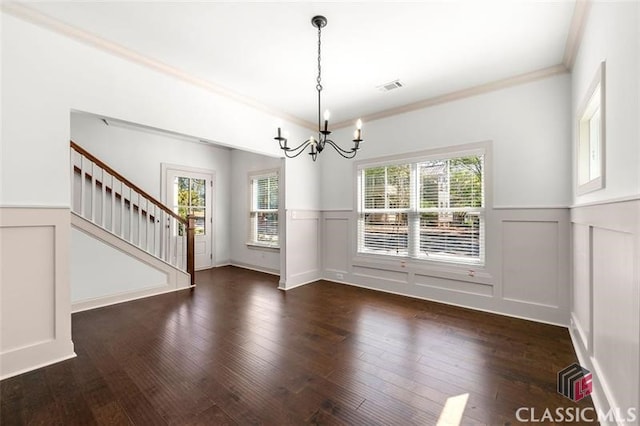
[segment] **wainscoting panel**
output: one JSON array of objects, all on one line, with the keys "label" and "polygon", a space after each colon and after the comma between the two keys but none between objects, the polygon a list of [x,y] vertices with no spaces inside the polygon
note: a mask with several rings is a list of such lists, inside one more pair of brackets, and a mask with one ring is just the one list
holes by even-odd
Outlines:
[{"label": "wainscoting panel", "polygon": [[553,308],[559,308],[558,290],[559,286],[558,262],[559,258],[559,222],[539,221],[525,221],[503,220],[502,225],[502,248],[503,258],[502,265],[503,299],[511,301],[536,304]]},{"label": "wainscoting panel", "polygon": [[593,316],[594,320],[593,341],[593,356],[605,375],[601,380],[606,380],[613,392],[616,403],[625,406],[634,406],[639,401],[627,399],[629,394],[637,391],[638,381],[634,383],[626,381],[629,375],[638,378],[638,324],[638,293],[633,278],[633,235],[601,228],[593,228],[593,269],[594,295]]},{"label": "wainscoting panel", "polygon": [[393,283],[407,284],[408,280],[408,272],[401,272],[378,268],[357,266],[353,266],[353,276],[357,278],[361,278],[368,279],[385,281]]},{"label": "wainscoting panel", "polygon": [[569,214],[567,208],[505,208],[487,211],[485,265],[455,265],[442,262],[426,262],[403,258],[356,254],[356,217],[351,210],[322,211],[322,232],[323,278],[337,282],[472,308],[562,325],[569,325]]},{"label": "wainscoting panel", "polygon": [[8,377],[75,356],[71,339],[71,311],[69,265],[70,213],[68,208],[6,208],[0,208],[0,275],[2,284],[0,296],[1,322],[0,349],[0,378]]},{"label": "wainscoting panel", "polygon": [[578,332],[580,338],[584,347],[591,351],[592,349],[592,342],[590,341],[592,316],[591,315],[592,300],[591,265],[591,230],[589,226],[574,223],[572,227],[573,251],[573,286],[572,309],[572,323]]},{"label": "wainscoting panel", "polygon": [[460,281],[423,275],[417,273],[414,275],[416,286],[442,290],[451,291],[481,296],[493,296],[493,287],[494,286],[480,283],[472,283],[465,281]]},{"label": "wainscoting panel", "polygon": [[[21,227],[0,227],[0,241],[2,241],[2,276],[3,286],[1,306],[2,310],[3,338],[0,342],[0,353],[4,353],[32,345],[34,342],[43,343],[55,340],[55,258],[53,254],[55,245],[55,228],[51,226],[23,226]],[[44,321],[29,321],[35,317],[41,317]],[[18,281],[21,285],[10,285]]]},{"label": "wainscoting panel", "polygon": [[637,407],[640,401],[640,280],[640,199],[619,202],[612,202],[572,208],[571,217],[574,233],[574,253],[573,274],[574,278],[571,333],[577,353],[583,366],[593,372],[594,398],[597,407],[606,411],[615,406],[625,413],[628,408]]},{"label": "wainscoting panel", "polygon": [[323,268],[326,273],[343,274],[348,272],[348,260],[350,256],[349,249],[349,221],[345,218],[324,217],[322,237],[328,243],[323,245]]},{"label": "wainscoting panel", "polygon": [[321,276],[320,211],[294,210],[286,210],[286,226],[285,235],[286,241],[284,274],[280,274],[286,278],[280,282],[280,288],[285,290],[318,280]]}]

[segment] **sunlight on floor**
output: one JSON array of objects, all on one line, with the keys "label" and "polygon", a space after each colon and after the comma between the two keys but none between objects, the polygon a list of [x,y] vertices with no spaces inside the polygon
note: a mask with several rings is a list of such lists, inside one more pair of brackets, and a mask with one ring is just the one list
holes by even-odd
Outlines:
[{"label": "sunlight on floor", "polygon": [[448,398],[437,422],[437,426],[459,426],[461,422],[462,416],[468,400],[469,394],[465,393],[457,396],[453,396]]}]

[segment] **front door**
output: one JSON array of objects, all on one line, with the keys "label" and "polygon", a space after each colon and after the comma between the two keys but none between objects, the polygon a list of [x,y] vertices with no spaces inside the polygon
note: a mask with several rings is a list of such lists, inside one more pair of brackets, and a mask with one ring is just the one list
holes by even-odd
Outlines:
[{"label": "front door", "polygon": [[[190,215],[196,215],[195,240],[195,270],[208,269],[213,266],[212,246],[213,236],[212,208],[213,174],[168,168],[166,171],[167,203],[175,213],[184,218]],[[178,247],[178,253],[183,253],[182,247]],[[185,231],[179,228],[179,234]]]}]

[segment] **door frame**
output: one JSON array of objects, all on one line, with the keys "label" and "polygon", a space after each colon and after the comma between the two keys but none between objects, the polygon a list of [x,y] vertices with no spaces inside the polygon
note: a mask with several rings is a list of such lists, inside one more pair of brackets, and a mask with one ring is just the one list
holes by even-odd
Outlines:
[{"label": "door frame", "polygon": [[183,172],[187,175],[192,174],[205,174],[211,176],[211,203],[210,212],[211,218],[209,240],[211,250],[210,265],[203,268],[196,268],[196,270],[202,270],[211,268],[216,266],[215,239],[215,226],[217,222],[215,213],[216,207],[215,199],[216,181],[216,174],[215,170],[194,167],[169,163],[161,163],[161,200],[167,207],[172,208],[168,203],[169,182],[167,180],[169,172]]}]

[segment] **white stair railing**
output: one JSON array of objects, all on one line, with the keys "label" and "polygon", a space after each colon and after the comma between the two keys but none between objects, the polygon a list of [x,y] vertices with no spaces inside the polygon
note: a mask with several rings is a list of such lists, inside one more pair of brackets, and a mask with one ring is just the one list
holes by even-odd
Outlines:
[{"label": "white stair railing", "polygon": [[122,239],[173,266],[191,274],[191,280],[193,285],[193,220],[184,219],[160,202],[84,149],[71,141],[70,148],[72,211]]}]

